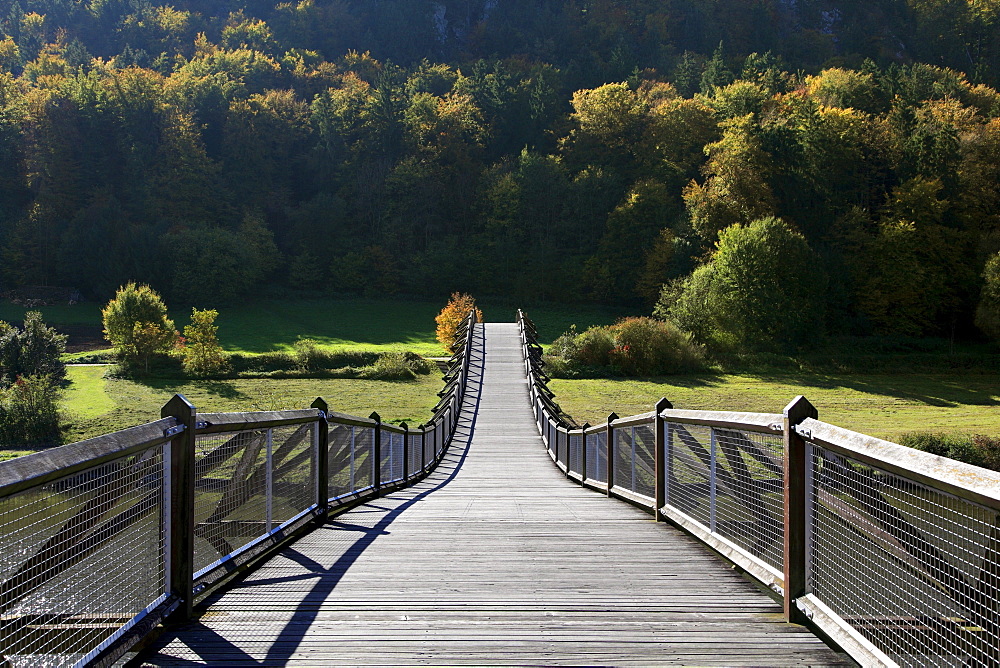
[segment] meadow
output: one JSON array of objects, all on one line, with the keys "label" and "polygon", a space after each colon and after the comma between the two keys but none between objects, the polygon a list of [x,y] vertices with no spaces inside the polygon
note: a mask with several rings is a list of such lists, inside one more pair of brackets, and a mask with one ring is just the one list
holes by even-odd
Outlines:
[{"label": "meadow", "polygon": [[612,410],[622,417],[649,411],[660,397],[667,397],[677,409],[741,411],[779,413],[797,395],[804,395],[818,409],[820,420],[873,436],[893,440],[908,432],[936,432],[952,434],[1000,434],[1000,375],[963,373],[899,374],[817,374],[801,372],[780,374],[699,374],[642,379],[553,379],[549,385],[563,410],[579,422],[602,423]]},{"label": "meadow", "polygon": [[[778,412],[795,396],[803,393],[818,409],[822,420],[868,434],[893,440],[906,432],[923,431],[963,434],[1000,432],[1000,374],[961,371],[925,373],[820,373],[785,371],[772,373],[706,373],[642,379],[555,379],[549,384],[562,408],[579,422],[602,423],[612,410],[622,416],[648,411],[660,397],[668,397],[677,408]],[[245,378],[226,380],[106,379],[107,365],[70,365],[62,402],[64,425],[63,442],[71,442],[156,419],[161,406],[176,392],[184,393],[201,411],[241,411],[307,407],[317,396],[323,396],[336,411],[366,416],[374,409],[387,421],[418,424],[429,415],[442,384],[438,372],[407,381],[304,378]],[[434,337],[434,317],[443,303],[360,299],[315,299],[283,302],[271,300],[219,309],[220,342],[228,352],[255,353],[290,350],[299,337],[315,339],[326,350],[409,350],[433,358],[447,354]],[[524,308],[539,328],[540,340],[546,345],[575,323],[579,331],[593,324],[609,324],[626,312],[598,307],[572,307],[541,304]],[[75,306],[40,307],[47,322],[58,328],[88,327],[99,334],[100,306],[84,303]],[[501,301],[482,301],[485,320],[513,322],[517,306]],[[0,303],[0,320],[20,321],[26,308]],[[187,322],[189,311],[172,312],[179,329]],[[26,452],[0,449],[0,459]]]},{"label": "meadow", "polygon": [[[26,310],[40,310],[48,324],[76,335],[70,340],[90,340],[87,350],[67,354],[67,382],[62,394],[63,443],[73,442],[157,419],[161,406],[175,393],[182,393],[202,412],[270,410],[308,407],[317,396],[323,396],[335,411],[366,416],[376,410],[386,422],[418,424],[429,417],[443,385],[437,372],[404,381],[316,378],[245,378],[218,380],[137,379],[107,378],[108,364],[73,364],[77,358],[107,349],[100,342],[100,305],[91,303],[26,308],[0,302],[0,320],[20,322]],[[316,339],[320,348],[332,351],[374,351],[409,350],[430,358],[448,355],[435,337],[434,317],[444,303],[361,299],[316,299],[291,301],[269,300],[218,309],[219,341],[227,352],[254,354],[276,351],[290,352],[298,338]],[[623,312],[599,307],[542,306],[532,309],[546,340],[550,341],[575,322],[611,323]],[[516,307],[503,302],[487,300],[480,305],[487,321],[515,321]],[[179,330],[189,322],[190,310],[172,310],[170,314]],[[0,460],[28,453],[32,450],[0,450]]]},{"label": "meadow", "polygon": [[[321,348],[333,351],[348,350],[385,351],[405,349],[430,358],[447,354],[435,338],[435,317],[446,302],[363,299],[269,299],[218,308],[219,341],[226,351],[251,354],[275,351],[291,351],[299,338],[315,339]],[[543,343],[549,343],[573,325],[609,324],[630,312],[626,310],[589,305],[579,306],[540,304],[524,308],[535,321]],[[0,320],[19,323],[27,310],[40,310],[47,324],[72,331],[88,327],[93,337],[100,339],[101,305],[87,302],[74,305],[43,306],[31,309],[0,301]],[[518,305],[502,300],[484,300],[478,303],[487,322],[514,322]],[[169,314],[179,331],[190,322],[190,309],[171,308]]]}]

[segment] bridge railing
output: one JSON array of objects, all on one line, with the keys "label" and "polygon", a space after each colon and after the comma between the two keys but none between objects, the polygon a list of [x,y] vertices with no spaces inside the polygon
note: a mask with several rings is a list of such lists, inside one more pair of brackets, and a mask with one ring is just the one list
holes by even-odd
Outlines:
[{"label": "bridge railing", "polygon": [[0,463],[0,667],[111,665],[162,622],[188,619],[194,604],[339,509],[413,482],[436,466],[455,430],[468,377],[474,312],[459,329],[460,344],[445,374],[446,386],[429,422],[414,429],[383,423],[377,414],[364,418],[329,411],[321,398],[308,410],[201,414],[179,394],[164,406],[162,420]]},{"label": "bridge railing", "polygon": [[576,427],[564,417],[548,387],[534,324],[518,311],[525,366],[536,423],[553,462],[572,479],[588,487],[628,501],[681,528],[709,546],[779,596],[789,621],[813,624],[865,666],[1000,666],[1000,473],[935,456],[820,422],[815,408],[800,396],[780,414],[676,410],[664,399],[649,413],[622,418],[612,413],[604,425]]}]

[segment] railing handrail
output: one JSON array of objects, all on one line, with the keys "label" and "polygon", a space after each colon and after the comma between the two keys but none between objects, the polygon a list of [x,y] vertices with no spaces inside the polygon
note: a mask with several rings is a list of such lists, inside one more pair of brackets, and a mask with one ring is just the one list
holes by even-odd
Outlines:
[{"label": "railing handrail", "polygon": [[995,471],[915,449],[808,418],[795,428],[798,433],[811,442],[823,445],[833,451],[850,455],[859,460],[885,470],[911,477],[927,485],[994,509],[1000,509],[1000,472]]},{"label": "railing handrail", "polygon": [[52,480],[64,477],[131,453],[170,441],[174,437],[169,431],[178,425],[177,419],[165,418],[159,420],[62,446],[30,454],[0,462],[0,498],[7,497],[29,488],[47,483]]}]

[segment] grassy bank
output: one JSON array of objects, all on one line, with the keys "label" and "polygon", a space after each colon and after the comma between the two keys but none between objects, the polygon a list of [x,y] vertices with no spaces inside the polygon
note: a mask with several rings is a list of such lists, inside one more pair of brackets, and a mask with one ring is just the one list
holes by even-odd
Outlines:
[{"label": "grassy bank", "polygon": [[932,431],[967,434],[1000,434],[1000,375],[947,373],[915,375],[887,374],[859,375],[826,375],[801,373],[766,375],[706,374],[634,380],[609,379],[553,380],[550,385],[561,407],[580,422],[600,423],[613,411],[623,416],[649,411],[660,397],[668,397],[677,408],[688,409],[770,412],[778,413],[795,395],[804,394],[818,409],[821,420],[873,436],[894,440],[905,432]]}]

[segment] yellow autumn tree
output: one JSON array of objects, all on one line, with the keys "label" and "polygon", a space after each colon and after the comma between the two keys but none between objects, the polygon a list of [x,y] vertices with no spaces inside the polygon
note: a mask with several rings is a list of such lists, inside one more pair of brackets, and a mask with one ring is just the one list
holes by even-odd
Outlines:
[{"label": "yellow autumn tree", "polygon": [[475,309],[477,322],[482,322],[482,311],[476,307],[474,297],[463,293],[455,292],[451,296],[447,304],[435,318],[437,324],[436,335],[439,342],[452,353],[456,352],[457,332],[460,326],[471,310]]}]

